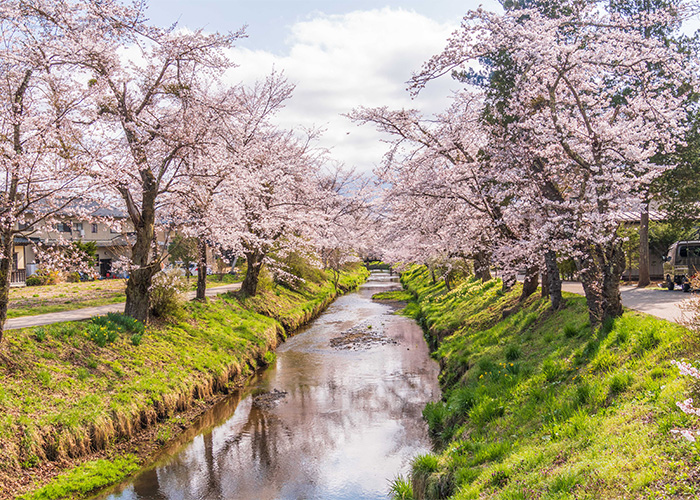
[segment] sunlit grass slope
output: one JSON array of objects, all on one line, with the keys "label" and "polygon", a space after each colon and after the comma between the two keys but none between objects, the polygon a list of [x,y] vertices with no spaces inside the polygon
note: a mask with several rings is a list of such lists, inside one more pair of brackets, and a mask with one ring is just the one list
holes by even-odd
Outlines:
[{"label": "sunlit grass slope", "polygon": [[[254,298],[242,298],[232,294],[222,295],[205,303],[189,302],[177,320],[145,328],[120,315],[84,322],[67,323],[8,332],[0,356],[0,486],[0,498],[10,498],[43,482],[47,468],[54,473],[67,465],[72,466],[96,455],[110,459],[90,462],[26,498],[61,498],[68,494],[76,496],[119,479],[119,474],[129,473],[137,464],[136,457],[111,455],[110,450],[158,422],[161,426],[157,440],[164,441],[181,429],[180,411],[200,407],[210,395],[238,386],[255,368],[275,359],[270,351],[289,333],[313,317],[339,293],[352,289],[364,281],[368,272],[360,265],[344,270],[337,290],[325,272],[293,289],[271,284]],[[115,469],[112,460],[120,460],[123,465]]]},{"label": "sunlit grass slope", "polygon": [[519,288],[504,294],[498,281],[484,283],[469,278],[448,293],[442,284],[434,284],[425,268],[415,267],[402,275],[403,284],[416,298],[406,309],[425,327],[440,365],[443,400],[426,406],[424,414],[436,443],[436,452],[415,458],[410,478],[396,480],[392,486],[395,498],[434,499],[593,499],[696,498],[700,492],[699,448],[669,432],[673,429],[698,425],[678,410],[675,404],[694,391],[670,363],[671,359],[699,359],[697,342],[681,326],[631,311],[595,332],[590,328],[584,298],[566,294],[567,308],[551,314],[548,302],[535,295],[511,314],[520,292]]}]

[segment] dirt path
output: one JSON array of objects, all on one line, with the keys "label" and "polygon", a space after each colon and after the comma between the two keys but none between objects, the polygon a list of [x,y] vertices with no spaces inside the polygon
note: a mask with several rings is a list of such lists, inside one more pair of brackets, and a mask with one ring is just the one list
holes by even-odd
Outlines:
[{"label": "dirt path", "polygon": [[[51,324],[60,322],[84,320],[99,315],[104,315],[110,312],[123,312],[124,308],[124,303],[119,303],[100,306],[83,308],[74,310],[8,319],[5,326],[5,330],[10,330]],[[240,283],[208,288],[205,294],[209,297],[213,296],[240,288]],[[191,301],[195,296],[195,292],[188,292],[187,296]]]},{"label": "dirt path", "polygon": [[[671,291],[661,288],[649,288],[639,289],[635,286],[621,286],[621,293],[623,305],[628,308],[642,312],[677,323],[681,318],[682,312],[679,306],[680,303],[692,296],[687,293],[684,293],[680,290]],[[561,288],[565,291],[578,294],[583,295],[583,288],[579,282],[564,282]]]}]

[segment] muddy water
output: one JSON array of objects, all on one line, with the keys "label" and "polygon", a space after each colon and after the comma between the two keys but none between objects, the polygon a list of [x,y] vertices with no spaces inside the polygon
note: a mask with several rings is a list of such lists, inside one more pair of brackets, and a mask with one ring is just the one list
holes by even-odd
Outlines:
[{"label": "muddy water", "polygon": [[[276,365],[259,374],[245,390],[232,395],[203,416],[198,424],[185,435],[182,442],[172,444],[158,463],[115,491],[99,498],[120,499],[242,499],[320,499],[327,500],[386,499],[390,480],[398,474],[408,472],[411,457],[428,450],[430,445],[421,413],[425,403],[440,397],[437,383],[438,367],[430,358],[420,328],[411,320],[394,314],[392,306],[371,302],[372,293],[400,286],[386,273],[374,273],[358,292],[341,297],[305,330],[290,339],[278,349]],[[364,331],[397,341],[332,347],[330,340],[358,325]],[[286,391],[286,397],[261,405],[253,401],[262,391]]]}]

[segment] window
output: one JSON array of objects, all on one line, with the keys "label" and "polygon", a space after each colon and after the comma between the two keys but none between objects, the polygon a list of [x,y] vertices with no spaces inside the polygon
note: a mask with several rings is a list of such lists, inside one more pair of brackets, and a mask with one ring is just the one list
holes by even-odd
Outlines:
[{"label": "window", "polygon": [[70,224],[61,222],[60,222],[56,224],[56,230],[59,232],[71,232],[71,228]]},{"label": "window", "polygon": [[25,230],[29,228],[30,226],[30,224],[26,222],[19,222],[18,225],[18,229],[21,230]]},{"label": "window", "polygon": [[119,234],[119,231],[113,227],[110,227],[110,233],[113,234]]},{"label": "window", "polygon": [[74,223],[73,226],[74,230],[79,232],[83,230],[83,223]]},{"label": "window", "polygon": [[98,231],[98,224],[96,223],[92,223],[91,226],[91,232],[93,233],[97,233]]}]

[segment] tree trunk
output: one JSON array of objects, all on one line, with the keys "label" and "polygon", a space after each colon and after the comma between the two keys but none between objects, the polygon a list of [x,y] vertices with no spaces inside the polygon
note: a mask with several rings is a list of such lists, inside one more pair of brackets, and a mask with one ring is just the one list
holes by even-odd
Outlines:
[{"label": "tree trunk", "polygon": [[649,202],[645,199],[642,209],[640,219],[639,242],[639,278],[638,287],[642,288],[648,286],[650,283],[650,261],[649,238]]},{"label": "tree trunk", "polygon": [[433,286],[434,285],[437,283],[434,267],[430,266],[428,266],[430,270],[432,282]]},{"label": "tree trunk", "polygon": [[556,258],[556,252],[550,250],[545,253],[546,279],[552,309],[557,310],[561,308],[563,304],[562,293],[562,285]]},{"label": "tree trunk", "polygon": [[156,188],[149,190],[144,190],[141,210],[139,214],[129,193],[125,191],[123,192],[136,233],[136,241],[133,246],[131,260],[132,266],[126,288],[126,302],[124,314],[144,322],[148,322],[150,315],[150,291],[153,276],[160,270],[159,262],[151,259],[152,246],[155,240],[155,204]]},{"label": "tree trunk", "polygon": [[198,238],[198,250],[199,254],[198,269],[197,282],[196,299],[200,301],[206,301],[206,289],[207,267],[207,246],[205,240],[202,238]]},{"label": "tree trunk", "polygon": [[485,283],[486,282],[491,280],[492,278],[490,271],[490,260],[488,254],[483,251],[479,251],[474,260],[474,267],[475,277]]},{"label": "tree trunk", "polygon": [[12,231],[5,229],[2,235],[2,254],[0,257],[0,344],[2,343],[5,323],[6,322],[9,303],[9,294],[11,279],[11,274],[13,258],[13,242],[14,236]]},{"label": "tree trunk", "polygon": [[524,279],[523,284],[522,292],[519,298],[519,302],[525,301],[528,297],[536,292],[538,286],[539,270],[539,266],[529,266],[526,270],[526,274]]},{"label": "tree trunk", "polygon": [[451,291],[452,287],[451,286],[451,271],[447,271],[444,278],[445,285],[448,292]]},{"label": "tree trunk", "polygon": [[241,291],[244,295],[251,296],[256,295],[259,280],[259,276],[262,266],[264,256],[258,253],[253,252],[251,253],[246,253],[245,255],[247,263],[247,269],[246,274],[241,286]]},{"label": "tree trunk", "polygon": [[545,271],[543,271],[542,270],[540,279],[541,281],[541,298],[548,298],[549,296],[549,283],[547,273],[545,267]]},{"label": "tree trunk", "polygon": [[619,287],[621,277],[625,268],[625,255],[621,243],[618,241],[610,243],[604,247],[593,245],[588,251],[585,258],[577,261],[578,266],[588,306],[590,322],[592,326],[602,325],[609,319],[620,316],[623,311]]},{"label": "tree trunk", "polygon": [[517,277],[515,273],[504,273],[502,280],[502,292],[505,293],[512,289],[517,282]]}]

